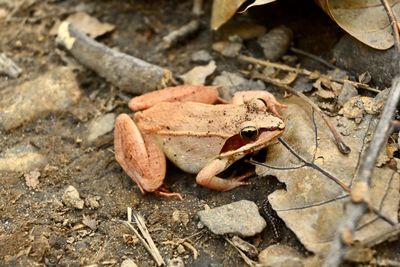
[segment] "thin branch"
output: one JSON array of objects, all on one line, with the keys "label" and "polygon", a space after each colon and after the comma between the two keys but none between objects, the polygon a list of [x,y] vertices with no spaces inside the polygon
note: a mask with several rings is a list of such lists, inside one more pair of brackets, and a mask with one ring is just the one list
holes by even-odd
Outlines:
[{"label": "thin branch", "polygon": [[331,63],[325,60],[324,59],[313,54],[291,46],[290,51],[303,56],[308,57],[314,60],[331,69],[336,69],[339,67],[337,67]]},{"label": "thin branch", "polygon": [[327,75],[322,74],[315,72],[313,72],[303,68],[297,68],[289,66],[284,64],[273,62],[262,60],[247,56],[242,55],[238,57],[239,60],[250,63],[268,67],[271,67],[285,71],[298,73],[306,76],[310,78],[322,78],[339,83],[343,84],[348,83],[357,88],[361,88],[375,93],[379,93],[381,91],[371,87],[366,84],[346,79],[339,79],[333,78]]},{"label": "thin branch", "polygon": [[346,208],[345,215],[338,227],[335,237],[324,265],[326,267],[332,267],[339,266],[341,263],[349,245],[344,238],[344,233],[354,233],[361,218],[368,210],[368,206],[367,201],[370,188],[371,180],[376,160],[380,151],[385,144],[390,134],[391,123],[393,118],[393,116],[400,98],[400,76],[395,76],[388,98],[371,142],[364,157],[356,176],[356,181],[352,188],[352,196],[358,194],[362,195],[360,201],[356,201],[353,199]]},{"label": "thin branch", "polygon": [[400,37],[399,32],[398,23],[391,7],[387,0],[381,0],[381,2],[385,9],[389,19],[390,23],[391,24],[394,37],[394,45],[396,46],[398,54],[399,52],[400,54]]}]

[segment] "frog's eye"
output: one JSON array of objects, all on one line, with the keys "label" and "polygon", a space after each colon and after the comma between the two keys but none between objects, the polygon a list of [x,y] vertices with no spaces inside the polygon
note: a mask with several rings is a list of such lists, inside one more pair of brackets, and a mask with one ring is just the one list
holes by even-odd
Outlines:
[{"label": "frog's eye", "polygon": [[240,130],[240,134],[241,138],[249,140],[255,139],[258,135],[258,128],[254,126],[245,126]]}]

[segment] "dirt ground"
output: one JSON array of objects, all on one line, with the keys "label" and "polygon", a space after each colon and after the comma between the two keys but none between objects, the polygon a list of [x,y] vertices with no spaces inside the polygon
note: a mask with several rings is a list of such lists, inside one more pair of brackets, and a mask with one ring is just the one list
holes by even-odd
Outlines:
[{"label": "dirt ground", "polygon": [[[128,112],[126,93],[122,93],[90,70],[82,69],[77,74],[82,96],[80,102],[60,112],[51,112],[8,132],[1,132],[0,152],[20,144],[30,144],[47,157],[47,165],[40,169],[40,184],[35,191],[25,184],[24,172],[2,172],[0,180],[0,266],[82,266],[96,264],[100,266],[119,266],[124,259],[131,258],[140,266],[156,266],[154,261],[144,247],[122,221],[126,220],[128,206],[144,216],[150,232],[164,259],[182,258],[186,266],[244,266],[243,262],[236,250],[221,237],[210,233],[206,228],[200,228],[196,212],[207,206],[214,207],[244,199],[252,200],[260,207],[268,195],[279,185],[276,179],[271,177],[256,177],[251,179],[251,184],[225,193],[214,192],[196,185],[194,176],[184,173],[169,163],[166,184],[169,189],[184,194],[184,200],[164,199],[152,194],[142,195],[136,184],[131,181],[114,159],[112,131],[93,144],[82,142],[87,124],[94,118],[111,111],[117,113]],[[14,12],[9,20],[0,19],[0,50],[7,53],[23,70],[22,76],[15,80],[0,77],[0,90],[39,76],[57,66],[66,65],[55,46],[54,36],[48,34],[55,22],[81,9],[102,21],[115,25],[115,30],[97,39],[108,46],[158,65],[167,67],[175,73],[184,73],[195,65],[190,60],[191,54],[202,49],[209,51],[217,62],[217,72],[239,70],[245,65],[233,59],[227,59],[212,50],[213,34],[209,29],[211,1],[205,1],[205,14],[202,18],[203,28],[199,33],[164,53],[155,50],[164,35],[189,21],[193,16],[191,12],[191,1],[124,1],[74,0],[68,1],[44,0],[40,1],[20,1],[26,3],[9,12]],[[295,34],[294,41],[298,47],[329,59],[333,46],[343,32],[309,0],[300,5],[294,1],[277,1],[281,3],[257,9],[249,13],[257,22],[270,27],[282,24],[292,28]],[[85,207],[81,210],[66,207],[62,202],[62,196],[68,185],[74,186],[86,202]],[[267,227],[262,233],[246,240],[262,249],[275,242],[271,228]],[[294,247],[303,254],[309,255],[291,231],[283,227],[283,233],[280,242]],[[200,254],[195,260],[192,251],[186,248],[183,252],[178,250],[179,241],[186,237]],[[377,248],[381,253],[396,257],[396,252],[391,250],[396,243],[389,243]],[[320,65],[308,59],[304,59],[301,64],[309,68],[324,70]],[[183,222],[172,217],[178,211],[189,218],[188,222]],[[0,1],[0,7],[8,8],[7,1]],[[82,220],[89,220],[93,227],[87,227]],[[287,9],[287,5],[295,5],[294,9]]]}]

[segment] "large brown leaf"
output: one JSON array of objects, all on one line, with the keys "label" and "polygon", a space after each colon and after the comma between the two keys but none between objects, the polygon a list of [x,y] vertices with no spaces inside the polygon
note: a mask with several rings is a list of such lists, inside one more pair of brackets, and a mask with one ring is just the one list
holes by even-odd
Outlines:
[{"label": "large brown leaf", "polygon": [[[257,167],[257,173],[263,175],[274,175],[282,182],[286,184],[286,190],[278,190],[268,196],[269,200],[273,208],[286,224],[297,236],[307,249],[315,253],[324,253],[332,241],[337,226],[344,213],[344,203],[349,200],[348,193],[326,176],[312,168],[304,166],[298,167],[304,164],[279,143],[278,143],[269,148],[266,163],[271,166],[282,167],[287,169],[278,169],[263,167]],[[360,155],[365,148],[364,144],[369,137],[376,119],[366,118],[361,124],[356,125],[351,121],[346,122],[349,128],[350,135],[344,137],[347,144],[351,147],[352,151],[349,155],[344,155],[339,152],[327,128],[316,115],[316,122],[318,130],[318,146],[315,145],[315,135],[314,128],[311,118],[311,111],[304,107],[303,103],[292,97],[288,102],[289,107],[284,113],[287,129],[283,137],[297,152],[311,162],[315,153],[315,163],[322,168],[332,174],[345,184],[350,185],[359,162]],[[399,174],[386,167],[381,168],[375,168],[371,193],[371,204],[386,216],[397,222],[397,213],[399,206]],[[355,240],[362,241],[378,235],[392,227],[374,214],[370,213],[364,216],[355,235]],[[336,118],[332,118],[332,123],[337,124]]]},{"label": "large brown leaf", "polygon": [[[390,48],[395,43],[392,34],[392,29],[388,17],[380,0],[315,0],[329,16],[342,28],[350,34],[362,42],[376,49],[384,50]],[[400,19],[400,0],[388,0],[392,8],[397,19]]]}]

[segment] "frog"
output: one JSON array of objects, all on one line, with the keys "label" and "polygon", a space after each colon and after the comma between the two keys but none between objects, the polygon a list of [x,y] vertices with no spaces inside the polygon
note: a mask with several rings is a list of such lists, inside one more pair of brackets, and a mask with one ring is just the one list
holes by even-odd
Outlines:
[{"label": "frog", "polygon": [[218,86],[190,86],[186,85],[181,86],[170,87],[133,98],[129,103],[129,107],[134,111],[133,117],[123,113],[118,116],[115,123],[114,138],[115,158],[124,171],[138,186],[142,193],[153,192],[163,196],[183,198],[180,193],[170,192],[163,185],[166,172],[167,158],[179,168],[188,173],[196,174],[196,183],[204,187],[218,191],[227,191],[246,184],[247,174],[226,179],[218,176],[235,162],[272,144],[282,135],[285,129],[285,124],[277,110],[286,107],[283,103],[278,102],[272,94],[266,91],[241,91],[234,94],[230,102],[222,99],[218,96]]}]

